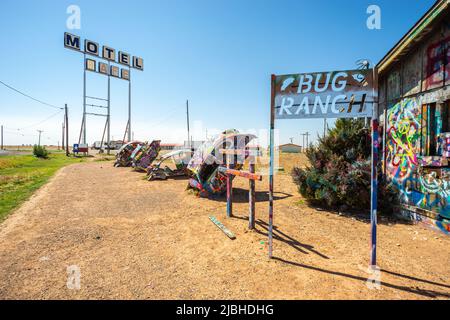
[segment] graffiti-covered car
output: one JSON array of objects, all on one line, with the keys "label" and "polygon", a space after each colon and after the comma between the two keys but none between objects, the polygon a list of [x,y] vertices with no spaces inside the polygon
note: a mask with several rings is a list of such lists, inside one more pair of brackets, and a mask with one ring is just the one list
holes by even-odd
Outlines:
[{"label": "graffiti-covered car", "polygon": [[116,159],[114,165],[116,167],[127,167],[131,166],[132,162],[132,158],[131,157],[134,151],[138,146],[142,145],[142,142],[138,141],[133,141],[123,145],[119,150],[116,155]]},{"label": "graffiti-covered car", "polygon": [[[187,169],[187,166],[190,160],[193,152],[189,149],[182,149],[170,152],[162,156],[158,162],[154,165],[148,167],[147,171],[149,181],[154,180],[165,180],[169,178],[174,177],[187,176],[189,172]],[[173,163],[176,169],[172,169],[166,165],[162,167],[163,164],[170,161]]]},{"label": "graffiti-covered car", "polygon": [[[231,149],[244,150],[247,146],[256,136],[252,134],[241,134],[238,130],[231,129],[223,132],[218,136],[209,140],[197,149],[188,165],[191,177],[189,181],[189,186],[194,189],[199,191],[200,196],[206,197],[211,194],[223,194],[226,190],[226,175],[218,171],[219,165],[226,163],[226,157],[220,153],[220,149]],[[231,169],[241,170],[247,156],[243,154],[234,156],[232,161],[230,161],[229,165]]]},{"label": "graffiti-covered car", "polygon": [[131,156],[132,163],[132,167],[137,171],[145,172],[147,169],[157,157],[161,149],[160,144],[161,140],[153,140],[150,144],[146,143],[138,146],[134,151]]}]

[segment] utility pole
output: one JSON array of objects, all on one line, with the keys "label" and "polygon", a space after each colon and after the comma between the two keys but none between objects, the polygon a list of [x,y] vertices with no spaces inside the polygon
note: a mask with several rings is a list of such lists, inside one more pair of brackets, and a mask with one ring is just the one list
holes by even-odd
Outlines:
[{"label": "utility pole", "polygon": [[40,133],[39,134],[38,146],[40,146],[41,140],[41,135],[43,131],[44,130],[36,130]]},{"label": "utility pole", "polygon": [[323,137],[327,136],[326,135],[327,129],[327,120],[328,119],[324,118],[324,133]]},{"label": "utility pole", "polygon": [[69,156],[69,136],[68,129],[69,131],[68,114],[68,108],[66,103],[65,105],[65,126],[64,124],[65,130],[65,137],[66,141],[65,145],[66,149],[66,156]]},{"label": "utility pole", "polygon": [[190,129],[189,112],[189,102],[190,101],[186,100],[186,104],[187,120],[187,130],[188,138],[187,142],[190,149],[192,149],[192,147],[190,141]]},{"label": "utility pole", "polygon": [[1,125],[1,146],[0,150],[3,150],[4,149],[3,140],[3,125]]},{"label": "utility pole", "polygon": [[302,149],[305,150],[306,149],[305,146],[305,134],[301,134],[302,138]]},{"label": "utility pole", "polygon": [[65,113],[64,116],[62,126],[62,150],[65,150],[65,136],[64,138],[65,134]]},{"label": "utility pole", "polygon": [[310,136],[309,132],[306,132],[305,136],[306,134],[306,145],[308,149],[309,147],[309,134]]}]

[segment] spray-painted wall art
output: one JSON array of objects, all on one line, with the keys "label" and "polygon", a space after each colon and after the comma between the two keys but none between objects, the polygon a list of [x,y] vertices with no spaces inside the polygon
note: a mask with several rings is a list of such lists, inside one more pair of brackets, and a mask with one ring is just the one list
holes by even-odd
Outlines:
[{"label": "spray-painted wall art", "polygon": [[450,56],[450,37],[448,37],[443,40],[433,43],[427,48],[426,63],[426,70],[425,89],[427,90],[440,87],[444,84],[444,79],[448,80],[450,73],[450,64],[447,63]]},{"label": "spray-painted wall art", "polygon": [[386,141],[386,172],[388,180],[396,187],[402,204],[426,210],[432,214],[432,218],[426,221],[436,221],[433,226],[450,235],[450,170],[447,159],[439,155],[433,156],[422,153],[425,149],[424,142],[430,141],[430,138],[422,141],[421,137],[430,137],[432,131],[442,143],[435,142],[440,146],[437,151],[446,149],[446,134],[439,131],[442,125],[439,121],[435,121],[432,129],[427,120],[429,116],[429,108],[424,111],[418,98],[409,98],[402,100],[388,109],[386,123],[387,136]]},{"label": "spray-painted wall art", "polygon": [[399,188],[402,193],[404,190],[405,181],[411,177],[418,164],[418,155],[420,151],[420,140],[421,120],[420,107],[416,99],[405,99],[391,107],[387,113],[387,139],[386,144],[387,154],[386,161],[387,173],[389,177]]},{"label": "spray-painted wall art", "polygon": [[450,70],[450,24],[444,23],[437,27],[412,50],[393,65],[385,74],[381,75],[379,87],[380,106],[386,113],[384,125],[385,134],[384,167],[387,180],[397,189],[401,204],[400,215],[450,234],[450,166],[448,162],[450,155],[450,93],[448,89]]}]

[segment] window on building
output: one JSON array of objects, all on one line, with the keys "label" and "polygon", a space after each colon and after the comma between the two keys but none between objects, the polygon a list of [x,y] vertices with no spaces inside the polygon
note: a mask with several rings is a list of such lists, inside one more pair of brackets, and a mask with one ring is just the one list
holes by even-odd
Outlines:
[{"label": "window on building", "polygon": [[438,104],[434,103],[425,105],[422,106],[421,141],[421,156],[442,156],[442,149],[440,143],[440,139],[441,133],[450,132],[450,100],[443,104]]}]

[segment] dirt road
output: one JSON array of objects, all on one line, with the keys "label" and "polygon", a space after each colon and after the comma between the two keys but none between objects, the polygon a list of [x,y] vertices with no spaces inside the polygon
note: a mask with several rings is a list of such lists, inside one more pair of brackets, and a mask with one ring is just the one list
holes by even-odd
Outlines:
[{"label": "dirt road", "polygon": [[[369,253],[369,226],[366,222],[315,210],[304,205],[288,175],[276,177],[276,190],[283,190],[286,194],[278,194],[275,206],[275,225],[274,260],[267,260],[267,193],[267,180],[257,184],[257,231],[247,231],[247,182],[237,178],[235,193],[237,200],[234,206],[237,218],[225,219],[225,199],[213,200],[199,199],[185,190],[186,180],[147,182],[142,174],[133,172],[128,168],[113,168],[111,162],[92,162],[72,165],[64,168],[44,187],[0,226],[0,299],[205,299],[403,299],[450,298],[450,238],[416,226],[384,223],[379,226],[379,264],[382,269],[380,290],[368,288],[366,284]],[[81,272],[80,290],[67,288],[67,266],[77,265]],[[231,241],[207,218],[213,214],[237,235],[237,240]]]}]

